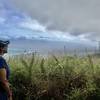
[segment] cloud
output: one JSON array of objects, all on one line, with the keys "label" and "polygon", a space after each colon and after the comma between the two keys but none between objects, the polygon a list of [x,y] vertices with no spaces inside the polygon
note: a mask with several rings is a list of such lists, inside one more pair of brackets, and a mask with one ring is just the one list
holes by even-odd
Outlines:
[{"label": "cloud", "polygon": [[[11,5],[11,3],[10,0],[7,0],[10,2],[8,2],[5,0],[0,0],[0,38],[12,39],[24,37],[24,38],[31,39],[35,38],[36,39],[50,40],[57,41],[69,41],[80,42],[82,43],[83,41],[86,42],[88,41],[89,42],[86,38],[90,38],[92,37],[90,31],[86,31],[86,28],[82,29],[80,24],[79,23],[81,23],[81,21],[77,23],[76,27],[75,29],[74,24],[75,24],[74,21],[73,23],[74,19],[73,20],[72,19],[73,24],[70,23],[71,21],[70,20],[69,21],[70,17],[69,15],[69,19],[64,15],[67,10],[63,12],[59,7],[60,5],[60,4],[55,6],[55,3],[58,2],[54,0],[53,8],[51,8],[52,1],[49,6],[49,4],[47,5],[48,1],[47,3],[45,0],[42,0],[44,1],[40,3],[40,8],[38,2],[34,0],[35,4],[33,4],[35,8],[35,11],[32,7],[32,5],[29,6],[28,4],[30,4],[31,0],[30,1],[29,3],[22,0],[23,1],[13,1]],[[14,8],[14,2],[16,3],[15,5],[19,7],[19,6],[21,3],[19,2],[23,2],[23,12]],[[31,9],[27,8],[30,7],[33,9],[29,14],[28,13]],[[62,0],[61,2],[61,7],[62,9],[62,4],[63,4]],[[27,9],[26,8],[24,12],[24,7],[24,5]],[[62,20],[61,21],[61,17],[60,19],[61,15],[62,16]],[[96,36],[98,37],[98,32]],[[45,3],[46,5],[44,5],[44,2],[45,1]],[[58,14],[58,9],[59,9],[59,13]],[[77,26],[79,24],[79,26],[78,28]],[[41,3],[43,3],[42,5],[41,5]],[[41,6],[43,6],[42,9]],[[28,12],[25,13],[25,12],[26,11]],[[47,12],[46,13],[46,14],[43,13]],[[65,22],[69,22],[69,23],[67,23]],[[83,25],[84,27],[86,26],[84,25]],[[53,14],[54,16],[51,15]],[[86,34],[88,33],[89,35]],[[70,10],[69,13],[70,14]],[[31,14],[31,18],[30,16]],[[17,4],[18,3],[20,4]],[[64,8],[63,9],[64,11]],[[65,20],[66,18],[66,21]]]},{"label": "cloud", "polygon": [[93,41],[100,41],[100,33],[90,32],[92,33],[87,33],[85,36],[85,38],[89,38]]},{"label": "cloud", "polygon": [[0,18],[0,23],[4,23],[5,22],[5,18],[1,17]]},{"label": "cloud", "polygon": [[32,38],[39,39],[47,40],[60,41],[67,41],[71,40],[69,41],[73,40],[73,37],[69,36],[67,36],[61,32],[57,31],[50,31],[46,30],[46,27],[38,22],[37,20],[33,19],[29,16],[25,14],[20,12],[21,11],[17,11],[17,10],[12,8],[10,4],[9,6],[9,2],[6,2],[2,0],[0,0],[0,38],[10,39],[23,38],[23,37],[29,39],[34,39]]},{"label": "cloud", "polygon": [[26,17],[23,21],[19,23],[19,27],[21,28],[25,28],[27,30],[32,30],[30,31],[31,35],[29,35],[29,33],[26,35],[31,37],[29,38],[31,39],[33,37],[38,38],[39,40],[39,38],[43,39],[47,40],[45,39],[50,40],[54,40],[57,41],[55,40],[62,41],[70,41],[79,42],[83,42],[81,41],[88,42],[86,41],[91,42],[85,38],[85,34],[84,36],[83,34],[76,37],[75,35],[72,35],[68,32],[63,32],[55,30],[47,30],[46,27],[41,24],[36,20],[35,20],[28,16],[26,16]]},{"label": "cloud", "polygon": [[9,2],[5,2],[5,0],[0,0],[0,38],[10,39],[14,39],[23,37],[29,39],[35,38],[37,39],[52,40],[56,40],[60,41],[60,40],[64,41],[63,35],[62,37],[59,33],[58,35],[60,35],[59,37],[56,35],[52,33],[47,31],[45,27],[36,20],[30,19],[32,18],[27,15],[23,13],[21,13],[15,9],[13,9]]},{"label": "cloud", "polygon": [[37,20],[45,26],[46,26],[48,30],[57,30],[65,32],[65,33],[68,32],[73,35],[77,36],[83,34],[87,36],[87,35],[85,34],[90,33],[90,36],[87,38],[94,38],[94,34],[93,36],[94,32],[96,36],[95,38],[99,36],[100,38],[99,32],[100,34],[100,15],[99,11],[100,7],[100,1],[98,0],[9,0],[11,1],[14,6],[15,4],[16,9],[17,9],[26,13],[30,15],[31,15],[32,18]]},{"label": "cloud", "polygon": [[25,21],[20,22],[19,25],[20,27],[30,29],[34,31],[42,32],[46,32],[46,30],[45,26],[41,25],[37,20],[34,20],[29,17],[27,17],[23,20]]}]

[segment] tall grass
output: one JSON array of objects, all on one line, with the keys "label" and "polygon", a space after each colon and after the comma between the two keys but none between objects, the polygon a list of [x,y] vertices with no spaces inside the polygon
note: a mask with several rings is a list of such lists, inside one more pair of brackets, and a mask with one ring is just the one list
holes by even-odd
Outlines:
[{"label": "tall grass", "polygon": [[100,59],[89,55],[85,57],[71,56],[59,56],[57,57],[53,55],[54,56],[50,56],[47,58],[40,57],[34,54],[33,55],[27,56],[20,56],[12,58],[10,58],[9,63],[11,67],[11,74],[10,81],[12,85],[13,95],[14,100],[100,100],[100,62],[99,64]]}]

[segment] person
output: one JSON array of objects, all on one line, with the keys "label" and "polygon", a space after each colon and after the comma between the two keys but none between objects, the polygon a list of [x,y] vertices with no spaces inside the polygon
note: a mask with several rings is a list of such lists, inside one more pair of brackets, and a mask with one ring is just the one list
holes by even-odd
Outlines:
[{"label": "person", "polygon": [[7,53],[8,49],[8,44],[11,42],[8,41],[0,40],[0,100],[12,100],[12,92],[10,88],[9,80],[10,70],[8,65],[6,61],[3,57],[4,54]]}]

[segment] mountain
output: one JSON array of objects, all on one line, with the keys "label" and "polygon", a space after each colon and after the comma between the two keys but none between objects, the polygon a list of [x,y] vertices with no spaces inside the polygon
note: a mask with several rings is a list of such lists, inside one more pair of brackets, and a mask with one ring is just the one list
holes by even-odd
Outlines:
[{"label": "mountain", "polygon": [[37,39],[29,39],[23,38],[19,38],[17,39],[13,39],[9,40],[11,41],[11,43],[9,47],[10,50],[19,50],[15,52],[21,52],[28,51],[26,52],[30,51],[35,52],[35,51],[41,54],[47,54],[51,52],[53,53],[62,52],[73,53],[75,50],[79,52],[77,53],[82,52],[86,52],[85,50],[87,49],[91,51],[91,50],[94,51],[95,47],[87,45],[85,45],[81,43],[67,42],[56,41],[52,41]]}]

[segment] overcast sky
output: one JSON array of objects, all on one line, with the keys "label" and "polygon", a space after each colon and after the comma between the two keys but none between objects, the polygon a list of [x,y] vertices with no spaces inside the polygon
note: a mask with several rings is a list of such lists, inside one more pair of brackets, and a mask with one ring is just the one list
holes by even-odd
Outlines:
[{"label": "overcast sky", "polygon": [[71,41],[76,41],[83,42],[83,41],[87,43],[88,39],[93,40],[100,40],[100,27],[99,29],[100,23],[100,15],[99,11],[100,7],[100,1],[98,0],[0,0],[0,36],[2,37],[11,38],[22,37],[24,36],[28,38],[35,37],[35,38],[39,38],[41,37],[45,39]]},{"label": "overcast sky", "polygon": [[70,35],[67,35],[67,36],[61,32],[57,31],[56,32],[52,31],[47,31],[46,27],[43,25],[37,20],[33,18],[31,18],[31,16],[26,13],[25,13],[22,11],[17,10],[15,6],[13,6],[15,5],[10,2],[12,1],[6,0],[0,0],[0,39],[3,38],[12,39],[21,38],[19,37],[24,37],[30,39],[34,38],[39,39],[41,38],[42,39],[62,41],[65,40],[63,41],[69,40],[67,41],[72,40],[76,37],[72,38],[70,38]]},{"label": "overcast sky", "polygon": [[38,20],[41,24],[45,25],[48,30],[57,30],[65,32],[65,33],[68,32],[71,34],[76,36],[81,35],[85,35],[86,38],[93,39],[98,39],[99,41],[100,35],[100,12],[99,14],[100,6],[100,0],[11,0],[11,1],[16,8],[28,14],[34,19]]}]

